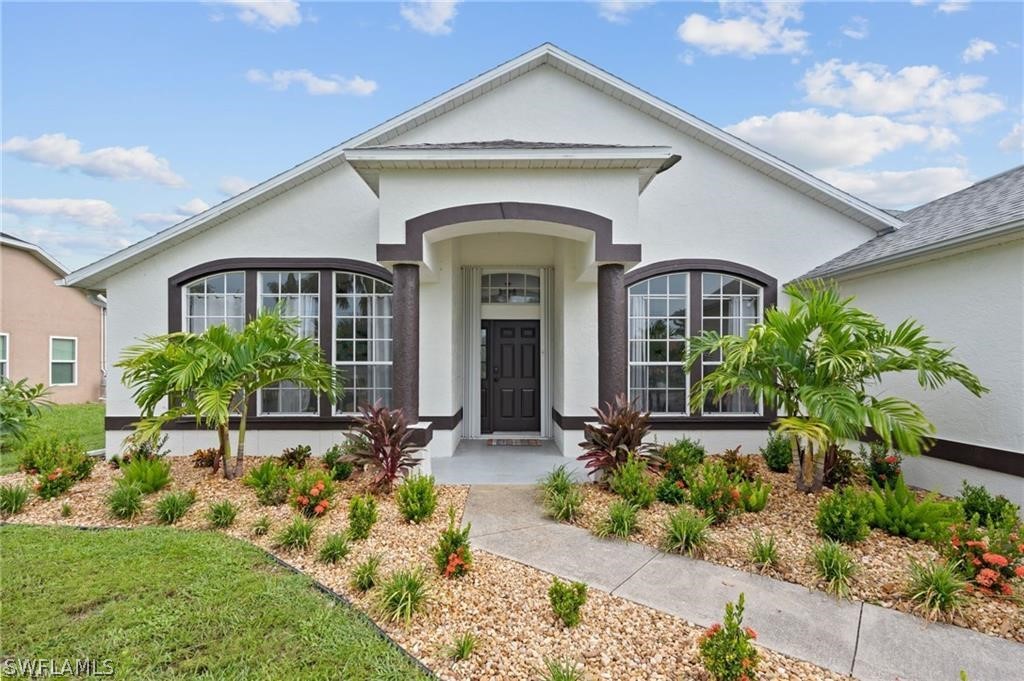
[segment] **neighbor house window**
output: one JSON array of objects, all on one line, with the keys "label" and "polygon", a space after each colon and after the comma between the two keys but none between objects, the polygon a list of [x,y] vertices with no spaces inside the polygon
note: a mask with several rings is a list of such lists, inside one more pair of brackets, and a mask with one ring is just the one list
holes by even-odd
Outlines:
[{"label": "neighbor house window", "polygon": [[[629,363],[628,376],[629,396],[636,406],[654,414],[690,415],[688,401],[691,378],[683,363],[687,338],[704,330],[713,330],[726,335],[746,335],[752,326],[762,321],[763,287],[738,276],[713,272],[675,272],[650,278],[629,286]],[[760,413],[760,408],[744,391],[725,396],[720,402],[706,401],[700,413],[706,415],[752,415]],[[721,362],[720,353],[706,355],[696,368],[692,380],[711,373]],[[698,326],[690,329],[691,321]]]},{"label": "neighbor house window", "polygon": [[71,337],[50,337],[50,385],[75,385],[77,381],[77,338]]},{"label": "neighbor house window", "polygon": [[391,403],[392,375],[391,343],[392,339],[392,285],[368,276],[337,271],[334,275],[334,362],[345,386],[345,393],[336,408],[339,413],[354,413],[362,406],[380,401],[388,407]]},{"label": "neighbor house window", "polygon": [[540,304],[540,276],[535,272],[511,272],[489,273],[483,274],[481,278],[481,303],[488,304]]},{"label": "neighbor house window", "polygon": [[188,284],[184,290],[185,332],[200,333],[213,326],[223,324],[234,330],[241,330],[245,323],[245,276],[242,271],[211,275]]},{"label": "neighbor house window", "polygon": [[[297,320],[296,331],[300,336],[319,340],[319,324],[320,276],[318,271],[263,271],[258,273],[259,309],[266,311],[278,310],[282,316]],[[284,381],[260,390],[258,413],[270,415],[294,415],[317,414],[319,410],[318,397],[314,392],[289,381]]]},{"label": "neighbor house window", "polygon": [[9,367],[9,334],[5,333],[0,333],[0,377],[10,378]]}]

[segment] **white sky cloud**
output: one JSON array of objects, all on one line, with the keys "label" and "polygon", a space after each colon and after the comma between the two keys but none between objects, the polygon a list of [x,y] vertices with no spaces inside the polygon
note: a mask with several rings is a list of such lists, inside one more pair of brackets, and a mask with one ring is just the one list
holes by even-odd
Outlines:
[{"label": "white sky cloud", "polygon": [[894,73],[882,65],[869,63],[844,63],[836,58],[826,62],[817,64],[806,72],[801,82],[809,102],[861,112],[884,114],[902,114],[912,119],[942,122],[972,123],[1003,110],[1005,106],[1001,98],[993,94],[978,91],[986,85],[987,79],[981,76],[950,76],[936,66],[907,66]]},{"label": "white sky cloud", "polygon": [[997,46],[992,42],[981,39],[975,38],[970,41],[968,46],[963,52],[961,56],[963,63],[980,62],[989,54],[996,54],[998,50]]},{"label": "white sky cloud", "polygon": [[111,227],[122,223],[116,210],[109,202],[97,199],[45,198],[0,198],[0,207],[3,211],[24,218],[44,218],[51,223],[70,222],[89,227]]},{"label": "white sky cloud", "polygon": [[234,196],[247,190],[256,184],[244,178],[237,176],[226,176],[221,178],[217,186],[219,192],[227,196]]},{"label": "white sky cloud", "polygon": [[[264,30],[275,31],[281,28],[299,25],[303,19],[300,10],[299,2],[292,0],[220,0],[219,4],[229,6],[235,9],[237,18],[244,23]],[[218,16],[213,16],[214,20],[218,20]]]},{"label": "white sky cloud", "polygon": [[860,16],[853,16],[847,24],[843,26],[841,30],[843,34],[852,39],[859,40],[863,40],[869,36],[869,20]]},{"label": "white sky cloud", "polygon": [[958,167],[927,167],[908,171],[862,171],[826,170],[819,173],[820,177],[834,185],[877,206],[889,208],[906,208],[919,205],[964,188],[972,184],[965,169]]},{"label": "white sky cloud", "polygon": [[3,151],[25,160],[58,169],[77,169],[89,175],[117,179],[142,179],[173,187],[185,185],[184,179],[172,170],[167,159],[155,156],[145,145],[129,148],[117,146],[101,148],[83,153],[81,142],[62,133],[42,135],[34,139],[17,136],[9,139],[0,146]]},{"label": "white sky cloud", "polygon": [[339,75],[331,75],[320,77],[305,69],[291,70],[276,70],[269,74],[259,69],[250,69],[246,74],[246,79],[252,83],[268,85],[271,89],[281,91],[286,90],[294,83],[304,87],[309,95],[333,95],[346,94],[360,96],[366,96],[372,94],[378,87],[375,81],[365,79],[357,75],[351,78],[347,78]]},{"label": "white sky cloud", "polygon": [[932,147],[946,147],[956,142],[956,136],[949,130],[902,123],[878,115],[858,116],[842,113],[827,115],[813,109],[801,111],[783,111],[770,116],[753,116],[725,129],[745,140],[763,148],[800,167],[816,171],[821,169],[863,165],[886,153],[914,144],[927,144]]},{"label": "white sky cloud", "polygon": [[799,54],[807,51],[806,40],[810,33],[787,26],[789,22],[798,23],[804,18],[799,3],[771,3],[760,5],[741,3],[722,3],[720,7],[723,16],[716,20],[697,13],[689,15],[676,29],[679,39],[708,53],[716,55],[732,54],[747,58],[765,54]]},{"label": "white sky cloud", "polygon": [[628,22],[630,14],[653,4],[653,0],[600,0],[598,3],[598,12],[600,17],[610,22],[622,24]]},{"label": "white sky cloud", "polygon": [[457,14],[457,0],[448,2],[437,2],[430,0],[414,0],[410,2],[403,2],[400,7],[400,15],[414,30],[431,35],[449,35],[453,30],[452,24]]},{"label": "white sky cloud", "polygon": [[970,3],[969,0],[957,0],[953,1],[941,2],[936,9],[940,12],[948,14],[955,13],[967,10]]},{"label": "white sky cloud", "polygon": [[1009,133],[1001,139],[998,145],[1000,150],[1007,152],[1017,152],[1019,155],[1024,149],[1024,123],[1018,122],[1013,127]]}]

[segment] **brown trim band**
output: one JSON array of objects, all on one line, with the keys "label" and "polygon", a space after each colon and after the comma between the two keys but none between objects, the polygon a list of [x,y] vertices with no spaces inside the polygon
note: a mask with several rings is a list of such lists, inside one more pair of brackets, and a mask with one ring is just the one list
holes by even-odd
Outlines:
[{"label": "brown trim band", "polygon": [[639,262],[641,258],[641,244],[613,244],[612,221],[606,217],[584,210],[557,205],[519,202],[491,202],[450,207],[426,213],[406,221],[405,242],[400,244],[377,244],[377,260],[388,262],[420,262],[423,258],[423,237],[426,232],[453,224],[472,222],[509,219],[539,221],[578,227],[593,232],[595,243],[595,260],[610,262]]},{"label": "brown trim band", "polygon": [[[1024,453],[943,439],[935,439],[930,449],[924,452],[924,456],[1018,477],[1024,477]],[[865,442],[878,441],[878,437],[870,428],[868,433],[860,439]]]},{"label": "brown trim band", "polygon": [[450,431],[455,429],[462,422],[463,416],[463,410],[461,407],[453,416],[420,416],[420,422],[430,422],[434,431]]},{"label": "brown trim band", "polygon": [[[652,416],[650,422],[651,430],[768,430],[775,419],[768,416],[752,417],[746,416],[733,418],[716,416],[673,417]],[[563,416],[557,410],[552,408],[552,417],[555,423],[564,430],[582,430],[586,423],[596,421],[597,416]]]}]

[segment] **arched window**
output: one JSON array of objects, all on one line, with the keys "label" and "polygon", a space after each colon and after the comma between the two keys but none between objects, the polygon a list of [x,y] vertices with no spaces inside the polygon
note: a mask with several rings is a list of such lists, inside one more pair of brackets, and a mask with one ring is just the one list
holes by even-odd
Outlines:
[{"label": "arched window", "polygon": [[225,324],[235,330],[241,330],[245,323],[245,276],[243,272],[229,272],[210,275],[190,283],[184,288],[184,322],[183,329],[188,332],[201,333],[211,326]]},{"label": "arched window", "polygon": [[[282,315],[298,320],[297,334],[319,341],[319,311],[320,272],[315,271],[262,271],[258,272],[259,310],[279,310]],[[317,414],[319,410],[318,396],[313,392],[290,381],[284,381],[260,390],[258,410],[261,415],[294,415]]]},{"label": "arched window", "polygon": [[[638,407],[657,415],[691,415],[688,398],[692,384],[715,369],[721,361],[721,356],[707,355],[692,372],[686,370],[683,363],[688,338],[705,330],[713,330],[723,334],[745,335],[753,325],[761,322],[764,303],[764,286],[736,274],[708,271],[680,271],[657,274],[629,285],[629,364],[628,375],[629,397]],[[707,400],[700,414],[714,416],[759,415],[761,410],[744,392],[727,396],[717,403]]]},{"label": "arched window", "polygon": [[391,405],[392,377],[392,285],[370,276],[338,271],[334,275],[334,362],[346,385],[345,394],[336,407],[338,413],[354,413],[365,404],[373,404],[380,399],[386,407]]}]

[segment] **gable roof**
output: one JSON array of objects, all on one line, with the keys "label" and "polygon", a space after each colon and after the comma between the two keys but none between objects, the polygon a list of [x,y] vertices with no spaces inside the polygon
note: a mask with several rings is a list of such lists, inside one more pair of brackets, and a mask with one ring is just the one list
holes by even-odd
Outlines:
[{"label": "gable roof", "polygon": [[906,225],[898,230],[877,237],[817,267],[799,279],[827,278],[912,257],[925,252],[949,247],[1015,230],[1024,229],[1024,164],[981,181],[969,187],[901,213]]},{"label": "gable roof", "polygon": [[61,277],[66,277],[69,272],[63,265],[52,256],[40,247],[35,244],[14,236],[8,233],[0,232],[0,244],[28,252],[34,256],[44,264],[55,272]]},{"label": "gable roof", "polygon": [[65,284],[86,288],[98,286],[107,277],[151,255],[151,251],[172,245],[190,236],[192,231],[208,229],[344,162],[346,149],[371,145],[382,145],[407,131],[485,94],[526,73],[545,65],[555,68],[681,131],[862,223],[882,233],[902,224],[899,219],[662,100],[549,43],[545,43],[326,151],[226,201],[72,273],[65,279]]}]

